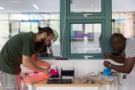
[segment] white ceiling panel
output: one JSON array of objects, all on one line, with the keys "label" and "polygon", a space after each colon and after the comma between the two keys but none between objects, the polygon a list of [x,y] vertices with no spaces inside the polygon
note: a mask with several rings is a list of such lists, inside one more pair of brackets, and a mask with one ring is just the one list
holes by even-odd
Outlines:
[{"label": "white ceiling panel", "polygon": [[[5,8],[1,10],[0,8],[0,12],[59,12],[60,10],[60,0],[0,0],[0,7]],[[37,5],[39,9],[38,10],[33,7],[33,4],[36,4]]]}]

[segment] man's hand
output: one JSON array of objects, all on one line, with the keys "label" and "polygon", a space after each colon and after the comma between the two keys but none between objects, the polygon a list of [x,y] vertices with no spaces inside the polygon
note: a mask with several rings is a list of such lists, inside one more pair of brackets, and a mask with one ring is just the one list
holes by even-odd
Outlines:
[{"label": "man's hand", "polygon": [[105,59],[110,58],[110,54],[108,52],[104,52],[103,55]]},{"label": "man's hand", "polygon": [[108,61],[104,61],[104,63],[103,63],[105,67],[110,68],[110,64],[112,64]]},{"label": "man's hand", "polygon": [[49,75],[49,72],[46,68],[42,73],[47,74],[45,75]]}]

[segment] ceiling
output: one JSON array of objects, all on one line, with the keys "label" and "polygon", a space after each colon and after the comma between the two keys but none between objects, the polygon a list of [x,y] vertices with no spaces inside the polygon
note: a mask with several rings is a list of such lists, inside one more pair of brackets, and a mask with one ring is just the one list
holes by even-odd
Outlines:
[{"label": "ceiling", "polygon": [[[0,0],[0,9],[0,13],[5,12],[60,12],[60,0]],[[135,5],[134,7],[135,0],[112,0],[112,11],[135,11]],[[84,4],[90,4],[92,8],[91,2],[92,0],[81,0],[84,1],[80,3],[78,8],[77,6],[74,7],[78,9],[82,7],[86,9],[84,6],[86,5]],[[33,6],[33,4],[36,4],[37,5],[39,9],[35,9]],[[73,3],[76,1],[82,1],[80,0],[72,0],[72,4]],[[95,3],[96,1],[100,1],[98,0],[93,0],[94,2]],[[97,7],[94,4],[93,8]],[[4,8],[3,11],[1,8]]]},{"label": "ceiling", "polygon": [[[3,9],[4,7],[3,11],[1,8],[0,10],[0,12],[59,12],[60,10],[60,0],[0,0],[0,8],[2,7]],[[37,5],[39,9],[38,10],[33,7],[33,4],[36,4]]]}]

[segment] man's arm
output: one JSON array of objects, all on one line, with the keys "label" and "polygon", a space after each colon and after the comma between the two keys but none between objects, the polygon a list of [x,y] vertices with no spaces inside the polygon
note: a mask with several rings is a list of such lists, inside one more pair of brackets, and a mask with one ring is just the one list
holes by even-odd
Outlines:
[{"label": "man's arm", "polygon": [[115,56],[111,54],[110,55],[110,59],[118,63],[124,63],[124,57],[120,56]]},{"label": "man's arm", "polygon": [[[111,64],[109,61],[105,61],[104,64],[106,67],[113,69],[119,72],[124,73],[130,73],[131,72],[135,62],[135,57],[131,58],[129,58],[125,59],[124,65],[117,65]],[[111,67],[110,67],[110,63],[111,65]]]},{"label": "man's arm", "polygon": [[41,60],[37,60],[37,64],[44,67],[44,68],[49,69],[50,69],[50,64],[46,62]]},{"label": "man's arm", "polygon": [[39,66],[38,66],[31,61],[31,57],[24,55],[22,57],[22,64],[28,68],[36,71],[42,72],[46,74],[49,74],[48,70]]},{"label": "man's arm", "polygon": [[37,65],[38,65],[47,69],[50,69],[50,64],[44,61],[38,59],[37,56],[38,55],[33,54],[31,58],[32,62],[33,62]]},{"label": "man's arm", "polygon": [[105,52],[104,55],[104,57],[112,60],[118,63],[124,63],[124,58],[125,58],[124,54],[120,56],[115,56],[109,53]]}]

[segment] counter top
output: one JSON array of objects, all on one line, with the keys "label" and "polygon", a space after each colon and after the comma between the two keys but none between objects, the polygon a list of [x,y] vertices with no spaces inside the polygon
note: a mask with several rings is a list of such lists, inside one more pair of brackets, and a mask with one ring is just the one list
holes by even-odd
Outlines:
[{"label": "counter top", "polygon": [[36,75],[27,75],[23,76],[23,80],[26,85],[30,85],[38,87],[36,86],[40,87],[44,87],[42,86],[49,87],[66,87],[64,86],[71,87],[99,87],[102,85],[99,83],[93,83],[89,82],[87,83],[83,81],[78,78],[74,78],[73,81],[73,83],[71,84],[48,84],[46,83],[48,78],[49,77],[43,74],[40,74]]},{"label": "counter top", "polygon": [[106,84],[111,85],[112,84],[114,80],[118,79],[118,73],[114,73],[116,74],[112,74],[111,76],[105,76],[102,74],[96,75],[98,76],[93,75],[89,75],[90,79],[91,79],[96,82],[102,84]]}]

